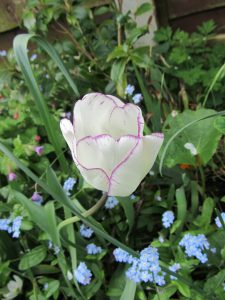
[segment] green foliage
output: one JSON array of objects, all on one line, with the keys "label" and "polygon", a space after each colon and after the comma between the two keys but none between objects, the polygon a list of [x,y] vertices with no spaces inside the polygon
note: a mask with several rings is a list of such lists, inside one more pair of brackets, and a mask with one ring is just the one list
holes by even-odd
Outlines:
[{"label": "green foliage", "polygon": [[224,99],[224,77],[221,73],[219,77],[218,75],[221,67],[224,63],[225,55],[225,48],[224,43],[217,42],[214,38],[216,25],[211,19],[198,27],[198,31],[191,34],[178,29],[173,33],[170,27],[160,28],[155,35],[155,39],[159,44],[154,47],[153,52],[157,62],[165,76],[165,82],[170,92],[176,100],[179,100],[177,95],[181,95],[181,101],[182,99],[182,86],[184,87],[191,102],[198,103],[202,103],[204,99],[206,91],[207,91],[215,78],[218,77],[211,90],[207,104],[208,107],[212,107],[220,109]]},{"label": "green foliage", "polygon": [[[24,10],[22,23],[29,33],[15,38],[14,51],[10,50],[0,67],[0,219],[14,219],[18,216],[22,217],[20,238],[13,238],[11,232],[0,230],[0,295],[4,300],[9,292],[9,284],[15,274],[20,278],[22,285],[15,288],[13,297],[30,300],[61,299],[163,300],[172,299],[224,299],[225,235],[223,227],[217,229],[214,220],[217,216],[221,219],[224,209],[224,111],[219,115],[218,110],[224,110],[224,71],[225,47],[223,43],[214,42],[216,28],[213,21],[208,21],[191,34],[178,30],[174,33],[171,28],[160,28],[155,35],[156,44],[152,49],[148,45],[139,45],[139,40],[148,30],[147,26],[139,27],[136,21],[153,8],[148,0],[135,9],[135,18],[129,13],[124,14],[110,1],[51,1],[29,0]],[[159,175],[158,162],[130,198],[116,197],[119,202],[112,210],[102,207],[89,217],[90,207],[95,207],[102,194],[84,182],[74,164],[59,130],[59,120],[72,110],[75,101],[89,92],[96,91],[120,96],[125,103],[134,102],[133,97],[124,93],[128,83],[134,85],[135,93],[141,93],[144,99],[138,104],[142,110],[145,121],[144,134],[163,130],[165,138],[160,157],[163,177]],[[113,254],[114,247],[119,247],[134,256],[149,245],[158,248],[161,268],[165,274],[166,284],[161,286],[143,282],[139,284],[127,279],[125,274],[129,266],[115,261]],[[204,233],[211,246],[204,251],[208,259],[205,264],[195,257],[187,255],[179,243],[185,234],[195,235]],[[73,274],[78,265],[83,260],[92,273],[91,283],[85,286],[79,284]],[[174,212],[175,220],[169,228],[164,228],[161,215],[168,210]],[[95,231],[89,240],[80,235],[80,227],[83,222]],[[69,176],[77,180],[69,196],[62,185]],[[101,253],[94,255],[86,253],[86,245],[93,243],[103,248]],[[175,274],[168,269],[175,263],[179,263],[181,268]],[[37,203],[32,199],[35,192],[43,198],[43,203]],[[196,155],[184,146],[189,142],[196,148]],[[8,176],[13,171],[17,179],[10,181]],[[43,147],[43,152],[38,153],[36,147]],[[178,279],[172,279],[170,275],[176,275]],[[28,45],[30,38],[34,43]]]},{"label": "green foliage", "polygon": [[[177,164],[187,164],[195,166],[205,164],[211,159],[217,148],[219,141],[221,137],[221,133],[213,126],[215,119],[211,118],[206,120],[201,121],[194,125],[186,129],[177,137],[169,148],[167,154],[165,162],[169,167],[173,167]],[[193,121],[202,118],[209,116],[215,113],[215,110],[205,109],[200,109],[196,111],[187,110],[182,113],[178,113],[178,115],[174,117],[170,114],[164,124],[164,132],[166,136],[166,142],[170,139],[177,130],[177,128],[181,128]],[[190,150],[185,148],[186,143],[191,143],[197,151],[197,155],[193,155]]]}]

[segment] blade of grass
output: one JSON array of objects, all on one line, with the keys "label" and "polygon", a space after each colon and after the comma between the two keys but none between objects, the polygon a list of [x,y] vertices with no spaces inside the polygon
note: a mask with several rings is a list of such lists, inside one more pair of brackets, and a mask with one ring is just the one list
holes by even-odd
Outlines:
[{"label": "blade of grass", "polygon": [[223,78],[225,74],[225,64],[223,64],[214,77],[211,84],[208,89],[202,105],[203,107],[205,106],[208,99],[209,94],[210,94],[214,87],[217,81]]}]

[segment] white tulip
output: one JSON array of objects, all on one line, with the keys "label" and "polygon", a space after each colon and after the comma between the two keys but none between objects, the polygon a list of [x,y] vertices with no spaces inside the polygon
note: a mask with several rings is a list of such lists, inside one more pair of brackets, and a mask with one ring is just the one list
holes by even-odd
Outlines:
[{"label": "white tulip", "polygon": [[77,101],[74,108],[74,117],[73,124],[67,119],[61,120],[60,126],[64,137],[71,151],[74,160],[77,167],[86,181],[91,185],[97,189],[108,193],[109,196],[127,196],[132,194],[144,177],[148,174],[154,163],[163,141],[163,134],[159,133],[155,133],[147,136],[143,136],[143,132],[144,122],[141,110],[138,106],[129,103],[125,104],[114,96],[97,93],[91,93],[84,96],[82,100]]}]

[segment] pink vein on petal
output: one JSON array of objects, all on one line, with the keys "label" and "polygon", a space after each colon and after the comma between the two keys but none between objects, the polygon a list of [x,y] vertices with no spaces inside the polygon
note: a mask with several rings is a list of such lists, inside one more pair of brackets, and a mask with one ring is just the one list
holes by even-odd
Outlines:
[{"label": "pink vein on petal", "polygon": [[141,140],[141,138],[137,137],[135,138],[137,138],[137,142],[134,146],[130,151],[126,157],[118,164],[116,166],[112,171],[110,176],[109,179],[109,186],[108,193],[110,196],[110,191],[112,184],[114,174],[118,171],[118,169],[122,167],[129,159],[134,152],[137,147],[139,144]]},{"label": "pink vein on petal", "polygon": [[101,168],[96,168],[98,167],[94,168],[87,168],[81,164],[77,157],[76,157],[74,152],[72,148],[72,156],[74,157],[75,163],[77,167],[79,166],[86,170],[86,171],[90,171],[94,170],[102,172],[106,177],[108,182],[109,185],[109,183],[110,179],[108,175],[105,171],[105,170]]}]

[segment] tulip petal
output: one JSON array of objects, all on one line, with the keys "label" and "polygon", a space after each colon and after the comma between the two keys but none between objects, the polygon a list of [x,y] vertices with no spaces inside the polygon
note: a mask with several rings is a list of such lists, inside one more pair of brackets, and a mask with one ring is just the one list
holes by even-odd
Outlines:
[{"label": "tulip petal", "polygon": [[155,134],[147,136],[140,139],[139,140],[124,160],[119,163],[113,170],[110,178],[110,185],[109,189],[108,194],[112,196],[127,196],[133,193],[143,179],[147,174],[153,165],[156,159],[158,153],[163,142],[163,136],[160,134]]},{"label": "tulip petal", "polygon": [[125,104],[123,108],[116,106],[112,111],[110,115],[109,122],[108,133],[114,137],[116,139],[117,139],[122,136],[129,134],[131,134],[139,137],[142,136],[143,129],[144,125],[144,121],[142,115],[142,113],[139,107],[133,104],[128,103],[130,104]]},{"label": "tulip petal", "polygon": [[107,175],[104,171],[104,170],[97,168],[89,169],[84,167],[84,166],[79,165],[77,166],[85,180],[88,183],[95,188],[102,191],[107,192],[109,188],[109,179]]},{"label": "tulip petal", "polygon": [[113,139],[110,135],[101,135],[94,137],[87,137],[79,141],[76,146],[77,150],[77,161],[88,169],[95,168],[99,168],[105,171],[105,172],[110,178],[113,168],[118,164],[125,158],[137,142],[137,138],[131,137],[122,138],[117,141]]},{"label": "tulip petal", "polygon": [[125,104],[117,98],[113,96],[105,95],[98,93],[91,93],[84,96],[82,100],[77,101],[74,108],[74,123],[75,135],[78,141],[79,140],[87,136],[94,136],[102,134],[109,134],[116,139],[124,135],[131,135],[142,136],[143,126],[144,122],[140,108],[133,104]]},{"label": "tulip petal", "polygon": [[104,191],[108,191],[109,185],[109,180],[108,176],[104,171],[99,168],[89,168],[89,169],[82,165],[82,163],[77,159],[76,146],[76,140],[74,135],[74,131],[72,123],[67,119],[63,119],[60,123],[60,127],[64,137],[71,151],[73,158],[74,161],[77,167],[80,171],[85,180],[90,184],[97,189]]},{"label": "tulip petal", "polygon": [[67,143],[72,153],[76,150],[76,140],[75,138],[73,126],[69,119],[62,119],[60,122],[60,126],[63,136]]}]

